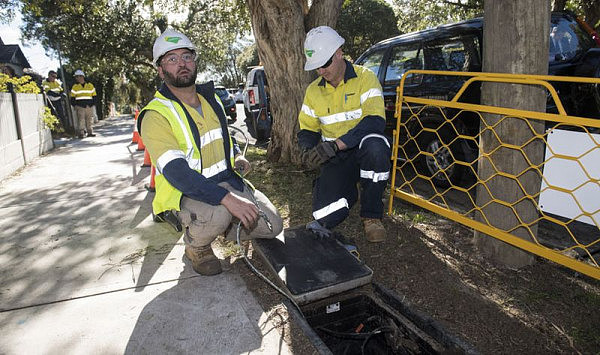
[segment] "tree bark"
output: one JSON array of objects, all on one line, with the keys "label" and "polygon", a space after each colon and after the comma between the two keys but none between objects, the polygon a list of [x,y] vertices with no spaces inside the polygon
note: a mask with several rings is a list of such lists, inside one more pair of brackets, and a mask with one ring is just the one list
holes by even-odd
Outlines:
[{"label": "tree bark", "polygon": [[553,0],[552,3],[552,11],[562,11],[566,8],[565,7],[567,0]]},{"label": "tree bark", "polygon": [[304,63],[303,45],[306,34],[310,28],[319,25],[328,25],[334,27],[341,9],[342,0],[314,0],[309,10],[305,1],[293,0],[247,0],[253,30],[257,45],[259,57],[264,66],[269,86],[273,124],[270,143],[268,149],[268,158],[272,161],[299,163],[299,158],[296,134],[298,130],[298,114],[302,104],[306,87],[314,77],[314,73],[303,71]]},{"label": "tree bark", "polygon": [[589,0],[585,1],[582,1],[582,7],[584,11],[585,17],[585,21],[593,28],[598,32],[600,29],[600,0]]},{"label": "tree bark", "polygon": [[[480,152],[490,154],[490,159],[480,158],[478,165],[479,180],[485,180],[489,192],[479,184],[477,191],[477,205],[481,207],[484,217],[479,213],[477,219],[521,238],[531,240],[537,236],[537,196],[540,188],[541,176],[529,166],[539,165],[543,161],[544,145],[540,139],[532,140],[534,132],[544,132],[544,122],[492,115],[484,115],[485,124],[481,123]],[[484,72],[540,74],[548,74],[550,0],[536,0],[526,1],[486,0],[484,4],[484,23],[483,68]],[[482,104],[499,107],[545,112],[546,102],[546,90],[536,86],[509,84],[483,83],[482,88]],[[534,259],[532,255],[497,239],[475,232],[475,243],[483,253],[508,267],[516,268],[533,263]],[[499,138],[503,143],[518,146],[520,150],[505,147],[499,148]],[[514,176],[514,178],[500,176],[496,172],[503,172]],[[512,206],[508,207],[495,201],[506,201]],[[532,198],[524,198],[525,194]]]}]

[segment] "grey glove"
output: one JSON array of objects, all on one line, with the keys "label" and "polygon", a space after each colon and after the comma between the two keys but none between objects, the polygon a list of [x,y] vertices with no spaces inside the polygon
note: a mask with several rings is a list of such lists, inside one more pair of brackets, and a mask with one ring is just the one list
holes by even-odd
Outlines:
[{"label": "grey glove", "polygon": [[302,153],[302,162],[306,165],[311,168],[318,168],[322,164],[334,157],[339,149],[335,141],[321,141],[313,148]]},{"label": "grey glove", "polygon": [[331,235],[331,231],[320,224],[317,220],[312,220],[314,221],[310,222],[306,225],[306,229],[309,230],[315,234],[319,237],[323,238],[328,237]]}]

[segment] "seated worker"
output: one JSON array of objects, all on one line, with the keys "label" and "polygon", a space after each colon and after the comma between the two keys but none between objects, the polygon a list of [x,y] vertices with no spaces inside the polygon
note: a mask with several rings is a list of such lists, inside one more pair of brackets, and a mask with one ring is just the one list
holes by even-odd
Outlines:
[{"label": "seated worker", "polygon": [[203,275],[213,275],[222,272],[221,265],[211,247],[211,242],[219,235],[226,234],[228,239],[235,240],[238,220],[244,227],[240,234],[240,239],[259,238],[275,238],[283,229],[282,219],[274,206],[264,194],[252,188],[236,170],[247,174],[251,167],[249,162],[241,155],[236,143],[229,135],[225,113],[212,82],[196,86],[197,68],[195,47],[186,36],[172,29],[168,29],[156,39],[153,48],[153,60],[163,84],[155,94],[154,99],[139,113],[137,125],[156,171],[155,183],[156,193],[152,205],[155,215],[167,211],[173,211],[185,229],[185,256],[190,260],[195,271]]},{"label": "seated worker", "polygon": [[375,74],[367,68],[352,64],[344,59],[341,47],[345,40],[334,30],[326,26],[320,26],[309,31],[304,44],[304,51],[306,56],[305,71],[316,70],[320,76],[307,87],[299,118],[298,143],[303,152],[302,159],[305,164],[315,168],[320,167],[320,174],[314,183],[312,201],[313,221],[306,226],[318,234],[328,234],[330,229],[342,222],[349,214],[350,209],[358,200],[357,182],[360,183],[360,212],[367,240],[371,242],[385,241],[386,232],[382,222],[383,212],[382,196],[389,177],[391,151],[389,142],[383,135],[385,127],[385,112],[381,86]]}]

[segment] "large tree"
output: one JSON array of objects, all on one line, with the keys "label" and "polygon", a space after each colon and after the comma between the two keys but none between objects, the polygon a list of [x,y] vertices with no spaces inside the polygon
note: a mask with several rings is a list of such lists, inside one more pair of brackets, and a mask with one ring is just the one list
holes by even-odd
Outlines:
[{"label": "large tree", "polygon": [[555,11],[570,10],[579,16],[591,26],[596,29],[596,31],[600,30],[600,0],[554,0],[552,6],[552,10]]},{"label": "large tree", "polygon": [[197,45],[199,56],[199,72],[229,61],[227,54],[236,37],[250,30],[246,8],[234,0],[148,0],[144,1],[126,0],[76,0],[61,2],[50,2],[43,0],[22,0],[23,34],[26,39],[37,39],[49,50],[61,49],[63,55],[69,63],[70,68],[82,68],[107,84],[115,77],[123,77],[135,83],[140,89],[144,103],[151,97],[157,85],[156,74],[152,64],[152,47],[154,40],[159,33],[169,26],[182,31]]},{"label": "large tree", "polygon": [[441,1],[419,0],[391,0],[398,17],[398,28],[404,33],[416,31],[432,27],[443,24],[455,22],[474,17],[481,14],[483,10],[483,0],[449,0]]},{"label": "large tree", "polygon": [[303,51],[303,45],[306,34],[311,28],[321,25],[326,25],[335,28],[343,0],[313,0],[309,7],[307,0],[247,0],[247,4],[250,11],[252,26],[258,49],[260,59],[264,66],[269,84],[271,100],[271,111],[273,115],[273,126],[268,153],[270,159],[284,162],[299,161],[297,152],[295,135],[298,129],[297,117],[304,97],[304,90],[315,74],[303,71],[304,58]]},{"label": "large tree", "polygon": [[[477,186],[477,205],[482,207],[482,214],[476,215],[479,220],[524,239],[531,240],[537,236],[537,202],[534,197],[539,193],[541,177],[531,166],[539,166],[543,160],[544,144],[542,140],[533,138],[535,134],[544,134],[544,121],[517,119],[513,117],[503,117],[487,114],[481,124],[480,149],[486,158],[479,160],[478,169],[479,178],[487,183]],[[484,16],[483,72],[544,75],[548,73],[549,30],[550,22],[550,0],[511,1],[501,0],[486,0]],[[482,83],[482,104],[497,107],[504,107],[541,112],[546,112],[546,93],[542,87],[531,85]],[[535,260],[532,255],[498,240],[476,232],[475,242],[485,254],[509,267],[520,267],[531,263]],[[522,147],[518,151],[509,147]],[[500,141],[506,146],[499,147]]]},{"label": "large tree", "polygon": [[346,40],[344,47],[344,53],[354,59],[355,59],[372,45],[384,39],[398,35],[400,33],[397,27],[397,19],[392,9],[387,3],[382,0],[345,0],[342,7],[337,26],[339,34]]},{"label": "large tree", "polygon": [[[441,1],[419,0],[390,0],[398,16],[398,27],[403,32],[410,32],[424,29],[447,23],[468,19],[477,16],[483,16],[483,0],[445,0]],[[552,0],[552,10],[556,11],[569,10],[574,11],[577,15],[582,16],[585,21],[593,27],[599,30],[600,22],[600,0]]]},{"label": "large tree", "polygon": [[18,0],[0,0],[0,24],[5,23],[10,23],[13,19],[15,15],[15,11],[17,10],[18,6]]}]

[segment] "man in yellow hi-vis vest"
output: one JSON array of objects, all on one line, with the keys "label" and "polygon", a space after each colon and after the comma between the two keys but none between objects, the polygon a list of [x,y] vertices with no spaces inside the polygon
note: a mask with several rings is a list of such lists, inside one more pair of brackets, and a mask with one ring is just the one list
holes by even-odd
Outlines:
[{"label": "man in yellow hi-vis vest", "polygon": [[225,234],[227,238],[235,240],[237,233],[236,223],[240,220],[244,227],[240,234],[241,239],[276,237],[283,229],[282,220],[276,209],[266,196],[259,191],[251,188],[238,171],[247,174],[251,168],[249,163],[241,154],[234,140],[230,137],[223,105],[215,92],[213,82],[195,86],[197,72],[195,47],[186,36],[172,29],[168,29],[156,39],[153,48],[153,60],[163,84],[155,94],[154,99],[143,108],[138,117],[137,125],[156,171],[156,194],[153,200],[153,211],[156,215],[173,212],[185,228],[185,255],[192,263],[193,268],[198,274],[213,275],[221,272],[221,265],[210,244],[218,235]]},{"label": "man in yellow hi-vis vest", "polygon": [[344,59],[341,47],[345,40],[334,30],[327,26],[319,26],[308,32],[304,45],[306,59],[305,70],[316,70],[320,76],[307,87],[299,118],[298,144],[303,151],[302,160],[308,166],[321,169],[313,188],[313,220],[306,227],[320,234],[328,234],[330,229],[342,222],[349,214],[349,210],[358,200],[357,183],[360,183],[360,211],[367,240],[371,242],[383,242],[387,236],[382,222],[383,212],[382,196],[389,177],[391,151],[389,142],[383,135],[385,124],[384,104],[381,86],[375,74],[365,67],[354,65]]},{"label": "man in yellow hi-vis vest", "polygon": [[94,115],[93,108],[95,104],[96,92],[94,85],[89,82],[85,82],[85,74],[81,69],[75,71],[74,75],[76,82],[72,87],[70,95],[71,97],[71,103],[75,108],[78,120],[79,133],[78,134],[79,138],[83,138],[84,134],[84,126],[88,137],[94,137],[95,135],[92,131],[92,126]]},{"label": "man in yellow hi-vis vest", "polygon": [[60,120],[61,124],[65,125],[65,121],[63,111],[63,105],[62,101],[63,93],[62,83],[57,79],[57,72],[51,69],[48,73],[47,79],[42,82],[42,86],[45,94],[49,102],[49,105],[52,112]]}]

